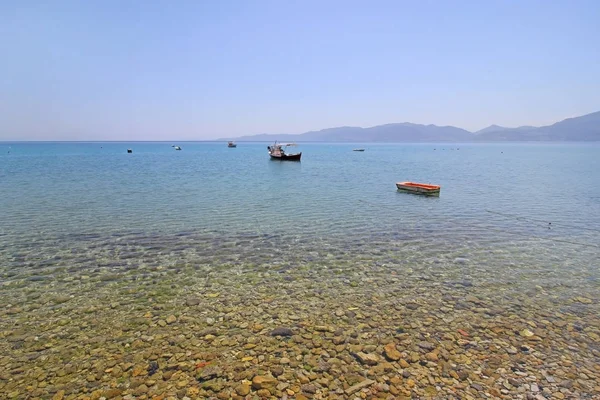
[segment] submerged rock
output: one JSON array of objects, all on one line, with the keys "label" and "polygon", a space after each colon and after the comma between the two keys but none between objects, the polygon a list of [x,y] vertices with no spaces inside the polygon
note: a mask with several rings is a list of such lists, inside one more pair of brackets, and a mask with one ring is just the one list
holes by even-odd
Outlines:
[{"label": "submerged rock", "polygon": [[293,336],[294,333],[293,332],[290,328],[282,327],[278,327],[271,331],[270,334],[272,336],[284,336],[286,337]]},{"label": "submerged rock", "polygon": [[418,343],[418,346],[423,349],[428,350],[433,350],[435,347],[435,345],[429,342],[423,341],[422,341]]},{"label": "submerged rock", "polygon": [[395,361],[399,360],[401,357],[401,353],[396,349],[396,345],[394,343],[390,343],[385,346],[384,347],[384,353],[386,357],[390,360]]},{"label": "submerged rock", "polygon": [[370,365],[377,365],[380,361],[379,357],[375,354],[370,354],[362,352],[358,352],[353,354],[358,361],[363,364]]},{"label": "submerged rock", "polygon": [[370,386],[374,384],[375,382],[376,381],[370,379],[366,379],[346,389],[344,392],[347,395],[351,395],[357,392],[362,389]]},{"label": "submerged rock", "polygon": [[256,389],[257,390],[264,389],[271,390],[275,388],[278,383],[278,380],[272,377],[268,376],[264,376],[256,375],[252,380],[252,388]]}]

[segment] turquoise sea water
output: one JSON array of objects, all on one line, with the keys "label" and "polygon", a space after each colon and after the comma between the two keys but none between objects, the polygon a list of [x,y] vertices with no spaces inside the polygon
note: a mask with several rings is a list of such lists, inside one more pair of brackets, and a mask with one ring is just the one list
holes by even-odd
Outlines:
[{"label": "turquoise sea water", "polygon": [[[301,144],[302,162],[270,161],[265,143],[239,143],[236,149],[227,148],[226,143],[151,143],[0,143],[0,277],[8,281],[39,270],[48,275],[55,267],[120,269],[125,258],[141,262],[155,254],[171,253],[174,260],[219,264],[263,264],[275,268],[309,264],[313,268],[336,262],[385,264],[401,273],[407,267],[447,279],[525,289],[538,285],[561,288],[567,296],[579,291],[597,297],[600,277],[600,144]],[[439,199],[397,192],[394,182],[406,180],[442,185]],[[180,145],[184,150],[176,152],[170,145]],[[367,148],[365,152],[352,152],[357,147]]]}]

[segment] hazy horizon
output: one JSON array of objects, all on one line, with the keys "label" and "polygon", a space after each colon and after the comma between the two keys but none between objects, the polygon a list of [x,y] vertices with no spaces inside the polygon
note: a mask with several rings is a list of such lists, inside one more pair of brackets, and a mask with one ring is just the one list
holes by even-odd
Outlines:
[{"label": "hazy horizon", "polygon": [[523,2],[517,3],[464,1],[448,3],[379,1],[374,4],[334,1],[293,3],[270,1],[183,2],[176,4],[107,1],[93,4],[64,1],[49,3],[30,1],[0,4],[0,49],[4,57],[0,67],[0,141],[135,141],[206,140],[262,134],[295,134],[341,126],[367,127],[400,122],[459,127],[473,132],[494,124],[507,127],[547,125],[600,110],[600,54],[597,50],[599,3],[581,0],[570,3]]}]

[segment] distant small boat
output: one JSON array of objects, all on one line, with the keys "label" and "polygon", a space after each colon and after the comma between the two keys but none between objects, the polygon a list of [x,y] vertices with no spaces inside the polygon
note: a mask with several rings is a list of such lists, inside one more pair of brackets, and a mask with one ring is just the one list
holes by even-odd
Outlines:
[{"label": "distant small boat", "polygon": [[353,151],[358,152],[363,152],[366,150],[364,149],[353,149]]},{"label": "distant small boat", "polygon": [[432,195],[439,195],[441,187],[438,185],[433,185],[420,183],[410,182],[400,182],[395,184],[399,190],[417,194]]},{"label": "distant small boat", "polygon": [[228,142],[228,147],[231,148],[236,148],[237,146],[237,144],[235,142],[231,141]]},{"label": "distant small boat", "polygon": [[127,149],[127,153],[132,153],[132,149]]},{"label": "distant small boat", "polygon": [[174,149],[177,150],[182,150],[180,146],[174,146]]},{"label": "distant small boat", "polygon": [[296,153],[288,153],[284,150],[288,147],[298,146],[294,143],[283,144],[279,144],[278,145],[276,141],[273,145],[267,147],[271,159],[294,161],[300,161],[301,159],[302,152]]}]

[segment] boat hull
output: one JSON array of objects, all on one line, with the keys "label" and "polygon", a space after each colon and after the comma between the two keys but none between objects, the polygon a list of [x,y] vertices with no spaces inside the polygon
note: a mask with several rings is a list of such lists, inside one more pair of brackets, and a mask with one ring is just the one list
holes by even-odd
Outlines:
[{"label": "boat hull", "polygon": [[300,152],[301,153],[292,154],[288,154],[276,155],[270,154],[270,156],[272,160],[288,161],[300,161],[302,153]]},{"label": "boat hull", "polygon": [[437,185],[432,185],[415,183],[411,182],[400,182],[396,183],[397,189],[404,192],[423,195],[435,196],[439,196],[441,187]]}]

